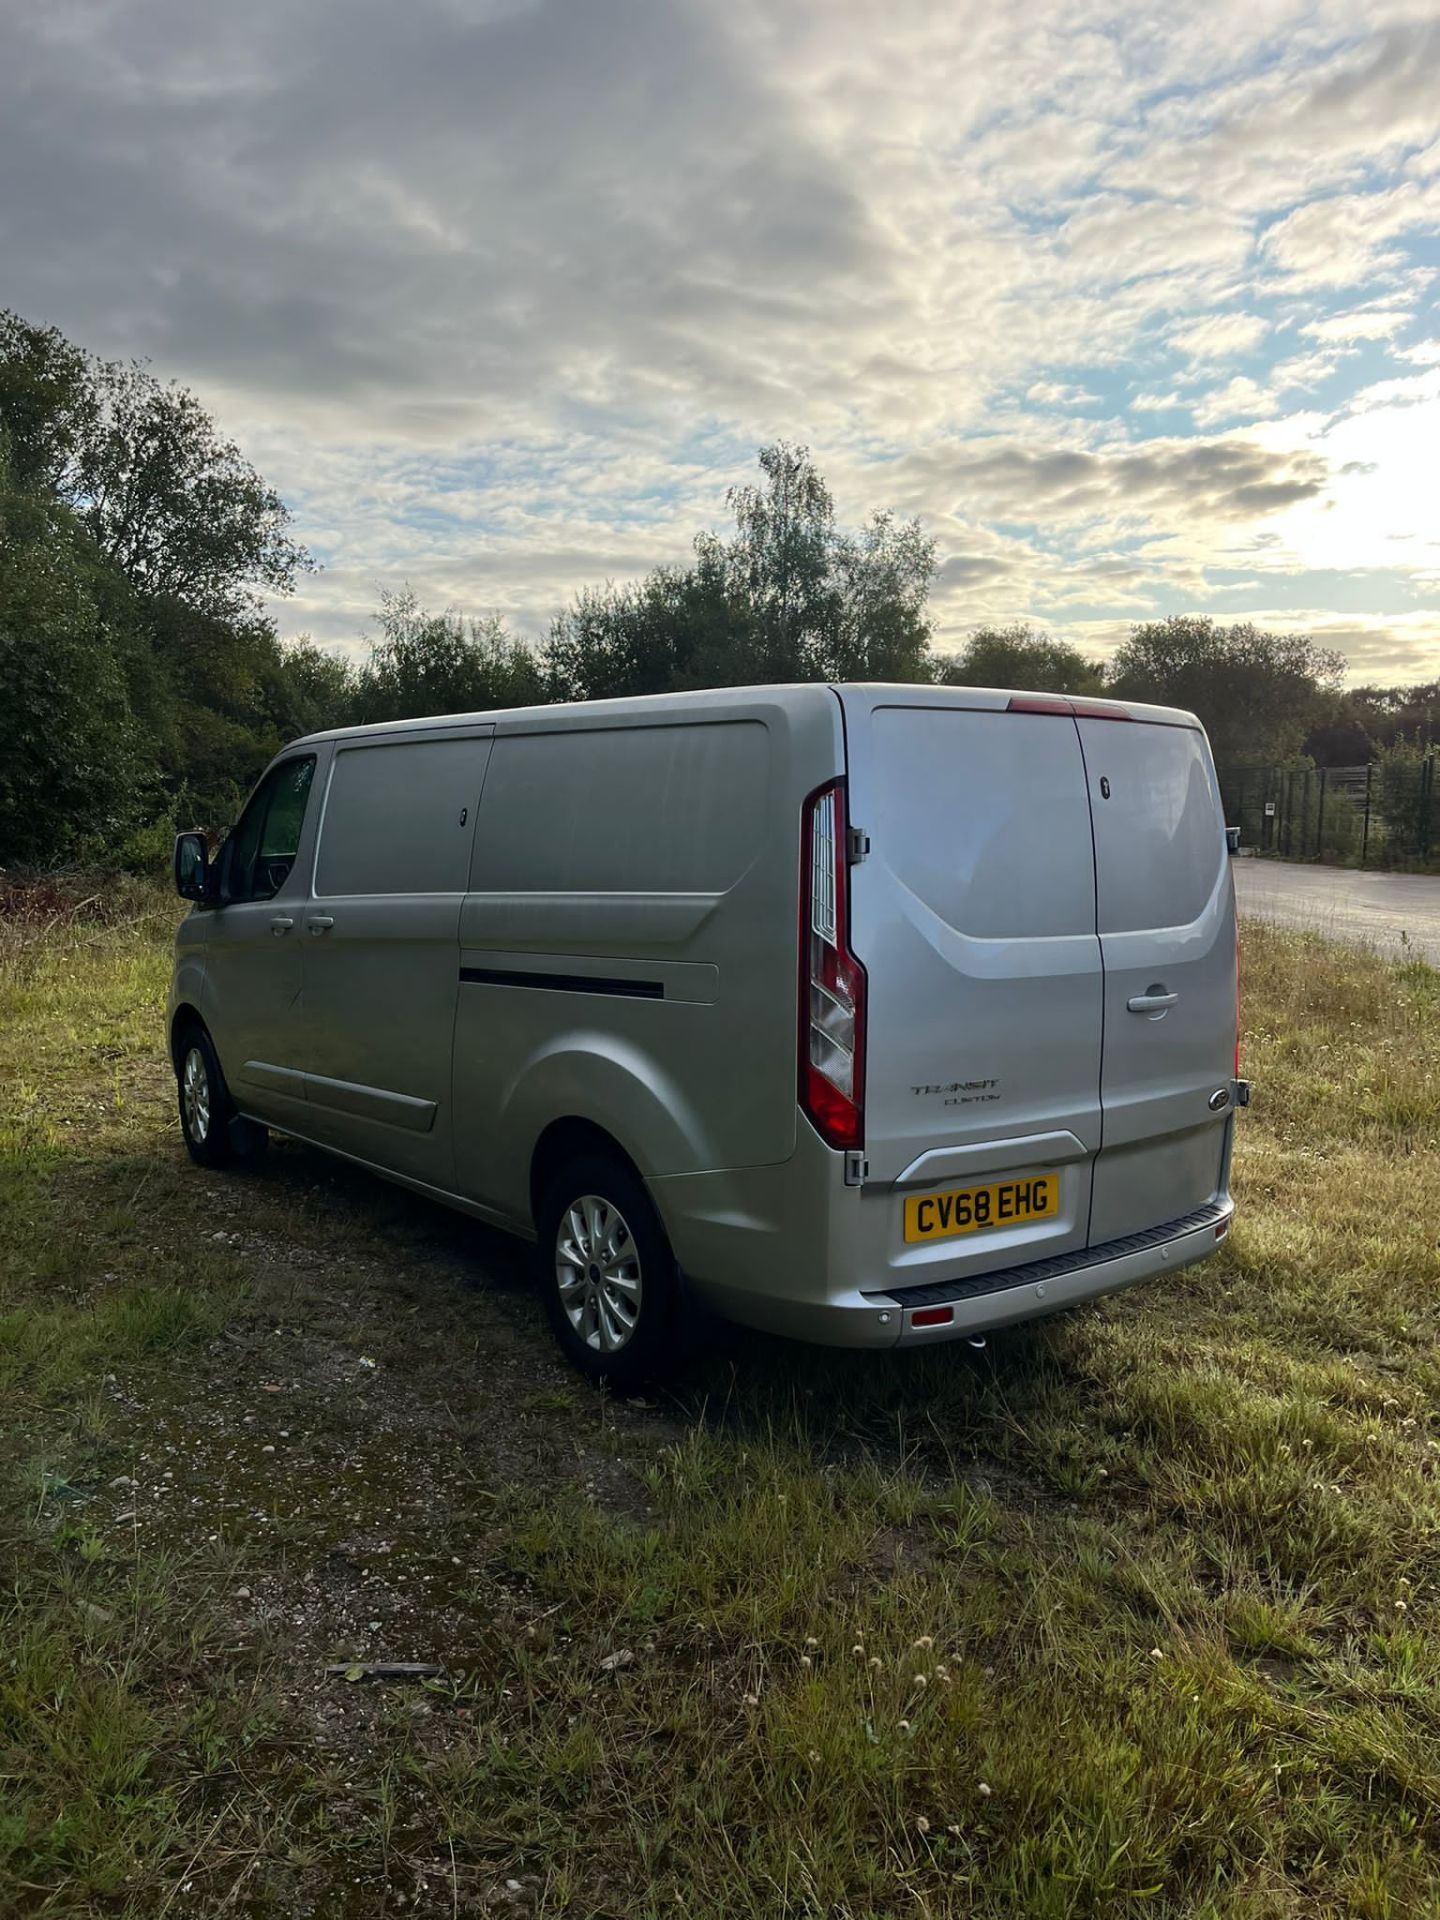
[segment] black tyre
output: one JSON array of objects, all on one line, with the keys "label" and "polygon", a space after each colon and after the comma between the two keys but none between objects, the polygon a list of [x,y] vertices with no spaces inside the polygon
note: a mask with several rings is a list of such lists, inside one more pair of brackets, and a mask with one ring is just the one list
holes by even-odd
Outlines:
[{"label": "black tyre", "polygon": [[219,1168],[260,1157],[269,1141],[266,1129],[236,1114],[211,1039],[202,1026],[193,1025],[184,1032],[177,1050],[177,1089],[180,1124],[188,1154],[197,1165]]},{"label": "black tyre", "polygon": [[679,1280],[675,1260],[657,1213],[640,1180],[623,1163],[602,1155],[583,1155],[566,1164],[548,1184],[538,1214],[540,1284],[557,1343],[580,1372],[624,1391],[665,1374],[679,1360],[678,1321]]}]

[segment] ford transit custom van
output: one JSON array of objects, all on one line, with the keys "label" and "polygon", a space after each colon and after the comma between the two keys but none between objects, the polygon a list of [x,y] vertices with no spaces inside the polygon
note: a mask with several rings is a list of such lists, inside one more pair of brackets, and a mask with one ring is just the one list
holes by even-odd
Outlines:
[{"label": "ford transit custom van", "polygon": [[1213,1252],[1230,1227],[1229,1170],[1238,1080],[1236,919],[1219,793],[1206,735],[1190,713],[1124,703],[903,684],[738,688],[377,725],[302,738],[275,758],[213,861],[199,834],[176,842],[176,886],[195,904],[178,931],[168,1026],[187,1150],[209,1167],[256,1155],[272,1130],[327,1149],[534,1242],[546,1308],[563,1349],[583,1371],[626,1385],[665,1367],[697,1306],[801,1340],[883,1349],[969,1337],[1181,1268]]}]

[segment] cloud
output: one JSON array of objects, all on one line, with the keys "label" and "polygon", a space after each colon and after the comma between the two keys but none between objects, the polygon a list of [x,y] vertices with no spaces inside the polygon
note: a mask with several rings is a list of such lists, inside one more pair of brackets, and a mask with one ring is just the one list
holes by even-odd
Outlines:
[{"label": "cloud", "polygon": [[1249,521],[1318,496],[1325,480],[1326,464],[1316,452],[1274,452],[1240,439],[1167,440],[1095,450],[1000,447],[977,453],[960,450],[911,455],[889,469],[905,504],[942,516],[980,507],[1006,522],[1081,522],[1096,515],[1115,514],[1154,520],[1180,514],[1192,522]]},{"label": "cloud", "polygon": [[1440,214],[1440,183],[1423,186],[1407,182],[1384,191],[1345,194],[1306,202],[1267,229],[1261,248],[1267,260],[1280,270],[1282,285],[1288,290],[1353,287],[1364,283],[1403,258],[1393,243],[1410,231],[1432,228]]},{"label": "cloud", "polygon": [[1026,399],[1039,406],[1047,407],[1093,404],[1098,396],[1083,387],[1050,381],[1041,381],[1033,384],[1026,391]]},{"label": "cloud", "polygon": [[[766,439],[807,441],[851,518],[881,503],[920,513],[940,541],[939,622],[1090,604],[1120,621],[1177,595],[1202,595],[1218,554],[1261,571],[1325,551],[1316,529],[1352,507],[1351,459],[1414,471],[1423,407],[1387,405],[1385,446],[1334,452],[1325,435],[1389,346],[1403,375],[1440,205],[1440,26],[1422,0],[1224,0],[1186,13],[1109,0],[865,4],[863,0],[319,0],[201,9],[184,0],[12,0],[0,18],[0,246],[7,302],[106,353],[143,355],[196,388],[285,494],[327,566],[278,612],[284,626],[348,642],[384,583],[506,614],[535,633],[580,585],[682,558]],[[1387,548],[1398,581],[1429,565],[1419,534]],[[1321,392],[1329,412],[1313,422],[1281,416],[1276,396]],[[1374,562],[1377,515],[1359,506],[1354,551]],[[1190,430],[1157,439],[1152,416],[1170,409]]]},{"label": "cloud", "polygon": [[1194,406],[1193,413],[1197,426],[1210,427],[1225,421],[1238,419],[1254,421],[1273,416],[1279,409],[1274,393],[1248,376],[1236,376],[1222,389],[1208,394]]},{"label": "cloud", "polygon": [[1269,330],[1268,324],[1261,316],[1240,312],[1213,315],[1171,331],[1168,343],[1179,352],[1194,360],[1230,359],[1250,352],[1262,341]]},{"label": "cloud", "polygon": [[1403,309],[1387,308],[1368,308],[1333,315],[1305,324],[1301,330],[1304,335],[1327,344],[1386,340],[1410,324],[1411,315]]}]

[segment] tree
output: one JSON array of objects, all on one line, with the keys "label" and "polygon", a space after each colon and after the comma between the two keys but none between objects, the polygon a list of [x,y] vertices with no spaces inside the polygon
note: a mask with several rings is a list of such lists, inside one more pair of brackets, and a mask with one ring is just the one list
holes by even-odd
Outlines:
[{"label": "tree", "polygon": [[1000,628],[982,627],[974,633],[959,654],[942,662],[935,675],[940,684],[1000,688],[1097,696],[1106,692],[1103,666],[1087,660],[1077,648],[1022,623]]},{"label": "tree", "polygon": [[0,449],[0,865],[51,863],[112,846],[142,818],[155,792],[155,764],[131,711],[124,665],[105,627],[66,513],[42,492],[14,485]]},{"label": "tree", "polygon": [[77,511],[104,556],[140,591],[157,598],[172,598],[211,617],[234,617],[259,605],[261,592],[288,593],[297,573],[313,566],[307,552],[288,536],[289,511],[231,441],[224,439],[196,396],[175,384],[163,385],[139,365],[100,364],[94,370],[98,414],[61,479],[61,493]]},{"label": "tree", "polygon": [[1376,809],[1383,826],[1383,858],[1395,865],[1428,860],[1440,839],[1440,802],[1436,795],[1436,763],[1440,756],[1423,737],[1400,738],[1383,748],[1379,756],[1375,796]]},{"label": "tree", "polygon": [[1233,764],[1277,763],[1295,757],[1324,706],[1324,696],[1337,688],[1345,670],[1344,657],[1301,636],[1265,633],[1248,622],[1222,628],[1206,616],[1172,616],[1164,621],[1135,626],[1113,661],[1110,686],[1117,696],[1194,710],[1208,729],[1217,761]]},{"label": "tree", "polygon": [[508,634],[499,619],[466,621],[458,612],[426,613],[410,590],[382,595],[380,614],[381,634],[366,665],[356,674],[352,701],[353,717],[358,722],[484,710],[531,704],[545,698],[540,667],[530,647]]},{"label": "tree", "polygon": [[1319,767],[1334,768],[1368,763],[1375,754],[1375,741],[1371,734],[1370,715],[1357,697],[1364,690],[1323,692],[1316,704],[1303,745],[1303,753]]},{"label": "tree", "polygon": [[1417,685],[1388,688],[1366,685],[1354,688],[1345,697],[1347,705],[1372,742],[1378,746],[1387,746],[1405,740],[1433,743],[1440,739],[1440,680]]},{"label": "tree", "polygon": [[285,593],[314,562],[289,535],[290,512],[190,391],[174,383],[163,384],[142,365],[103,361],[76,348],[52,328],[39,328],[8,312],[0,314],[0,435],[11,447],[12,472],[21,485],[42,484],[75,513],[103,559],[118,570],[136,591],[154,598],[173,598],[203,614],[224,618],[254,609],[263,593]]},{"label": "tree", "polygon": [[877,511],[857,536],[838,536],[833,545],[832,568],[839,590],[838,614],[814,662],[827,679],[916,682],[931,677],[931,628],[926,606],[936,563],[935,544],[914,520],[897,524],[889,512]]},{"label": "tree", "polygon": [[833,499],[805,449],[778,443],[761,450],[758,459],[766,484],[731,487],[725,496],[736,521],[736,537],[727,543],[712,535],[697,540],[697,553],[726,587],[743,625],[752,624],[768,669],[761,677],[774,681],[805,680],[822,635],[834,626],[838,609],[830,564],[835,537]]},{"label": "tree", "polygon": [[935,564],[934,546],[915,522],[898,524],[887,513],[876,513],[857,534],[836,528],[832,498],[805,448],[778,443],[759,452],[762,484],[733,487],[726,496],[736,524],[734,535],[701,534],[690,569],[660,569],[634,585],[586,591],[554,622],[543,652],[548,682],[556,698],[645,693],[684,688],[838,678],[921,680],[929,677],[929,624],[925,608]]},{"label": "tree", "polygon": [[264,693],[268,715],[281,738],[287,740],[352,722],[357,695],[357,674],[347,659],[318,646],[306,636],[284,645],[272,670],[265,676]]},{"label": "tree", "polygon": [[91,363],[83,351],[65,339],[55,328],[30,324],[8,310],[0,310],[0,442],[6,461],[10,485],[58,492],[60,480],[75,457],[77,448],[94,430],[97,407]]}]

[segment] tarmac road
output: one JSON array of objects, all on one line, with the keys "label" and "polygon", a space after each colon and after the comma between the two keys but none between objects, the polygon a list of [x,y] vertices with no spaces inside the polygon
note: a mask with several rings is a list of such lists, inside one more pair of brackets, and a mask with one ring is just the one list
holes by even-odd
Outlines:
[{"label": "tarmac road", "polygon": [[1233,860],[1239,910],[1286,925],[1314,931],[1336,939],[1374,947],[1389,954],[1404,952],[1440,967],[1440,877],[1375,873],[1241,857]]}]

